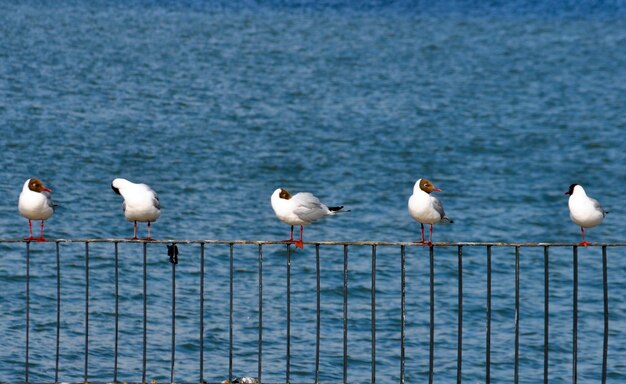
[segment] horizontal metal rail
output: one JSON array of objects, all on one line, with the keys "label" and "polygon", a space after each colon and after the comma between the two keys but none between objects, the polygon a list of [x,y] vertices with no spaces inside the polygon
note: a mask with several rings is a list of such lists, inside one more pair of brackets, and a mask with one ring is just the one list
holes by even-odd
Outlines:
[{"label": "horizontal metal rail", "polygon": [[[202,244],[241,245],[275,245],[279,244],[288,245],[289,241],[271,240],[235,240],[189,239],[153,239],[149,240],[141,239],[136,240],[124,238],[74,239],[66,239],[62,238],[54,239],[47,238],[47,243],[136,243],[163,244]],[[431,246],[438,247],[451,247],[466,246],[485,247],[489,246],[498,247],[567,247],[580,246],[580,243],[564,242],[540,242],[536,243],[530,242],[433,242]],[[309,242],[303,242],[304,245],[337,245],[360,246],[414,246],[427,247],[423,243],[415,242],[381,241],[313,241]],[[626,247],[626,242],[600,242],[596,243],[591,243],[586,247],[600,247],[604,246],[615,247]],[[31,241],[18,238],[0,238],[0,243],[36,243],[35,241]]]},{"label": "horizontal metal rail", "polygon": [[[315,323],[315,342],[311,359],[315,363],[308,382],[322,382],[320,367],[322,324],[320,246],[341,246],[343,253],[343,281],[332,288],[342,293],[342,364],[338,371],[343,383],[349,382],[351,348],[348,337],[349,331],[356,319],[348,319],[350,291],[356,283],[347,262],[351,247],[371,247],[371,269],[370,273],[371,295],[369,299],[370,313],[371,383],[377,380],[377,321],[382,320],[377,310],[377,270],[381,267],[377,262],[379,247],[397,247],[400,264],[398,322],[398,381],[416,381],[409,377],[408,343],[410,326],[414,322],[407,322],[407,288],[406,253],[409,247],[421,247],[429,252],[428,265],[429,281],[425,282],[429,292],[428,382],[436,382],[437,370],[435,355],[435,251],[440,248],[456,247],[456,297],[458,301],[456,308],[456,383],[463,383],[464,350],[471,347],[464,344],[464,247],[485,247],[486,274],[485,331],[485,382],[491,382],[493,321],[492,312],[492,252],[494,247],[508,247],[513,251],[515,264],[514,273],[514,331],[513,382],[518,382],[525,374],[520,368],[520,325],[527,319],[520,319],[520,287],[527,277],[520,262],[523,248],[543,248],[543,291],[544,309],[542,337],[543,341],[543,381],[548,383],[550,349],[549,344],[549,249],[556,247],[570,247],[572,251],[572,313],[571,372],[572,382],[576,382],[579,375],[578,357],[578,271],[579,244],[573,243],[446,242],[425,246],[420,243],[407,242],[345,241],[305,242],[315,247],[316,283],[309,288],[316,293],[315,317],[308,320]],[[292,260],[292,244],[282,241],[226,240],[183,240],[179,239],[157,240],[99,239],[54,239],[47,242],[56,244],[56,306],[54,382],[65,381],[60,375],[61,314],[61,243],[84,243],[84,372],[84,382],[98,382],[91,376],[90,348],[90,311],[90,267],[90,243],[111,243],[114,247],[115,297],[114,317],[115,321],[113,370],[113,382],[118,382],[119,300],[119,281],[118,244],[123,243],[142,243],[143,267],[141,304],[142,312],[142,345],[141,382],[147,382],[148,338],[148,264],[150,244],[166,244],[170,245],[199,244],[199,296],[198,378],[201,383],[206,382],[205,359],[205,247],[216,245],[228,245],[228,371],[224,378],[231,381],[235,378],[233,365],[237,349],[235,344],[237,340],[234,318],[235,296],[239,291],[234,287],[235,275],[235,245],[256,245],[258,285],[251,286],[258,293],[258,326],[257,375],[260,380],[263,374],[263,313],[263,281],[264,245],[284,246],[286,251],[286,311],[285,316],[286,326],[284,383],[292,383],[292,359],[296,338],[291,335],[292,315]],[[19,239],[0,239],[0,243],[24,243],[26,270],[25,301],[25,337],[24,376],[20,378],[0,378],[0,382],[21,380],[30,383],[32,323],[31,308],[31,255],[35,243]],[[607,247],[626,247],[626,243],[597,243],[588,247],[602,247],[603,326],[601,372],[602,383],[606,383],[608,367],[609,317]],[[176,261],[171,264],[171,340],[169,368],[171,382],[183,382],[176,378],[176,273]],[[478,351],[471,351],[475,356]]]}]

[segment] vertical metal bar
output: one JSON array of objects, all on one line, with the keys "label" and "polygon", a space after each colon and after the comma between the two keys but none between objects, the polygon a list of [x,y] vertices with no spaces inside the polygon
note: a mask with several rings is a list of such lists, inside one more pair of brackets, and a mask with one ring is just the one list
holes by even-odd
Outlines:
[{"label": "vertical metal bar", "polygon": [[550,350],[549,345],[550,323],[549,325],[550,313],[550,268],[548,246],[543,247],[543,269],[544,281],[543,285],[544,287],[543,310],[543,380],[544,384],[548,384],[548,372],[549,352]]},{"label": "vertical metal bar", "polygon": [[26,309],[25,307],[26,314],[26,343],[25,366],[25,383],[29,383],[29,353],[30,341],[29,337],[30,309],[30,241],[26,241]]},{"label": "vertical metal bar", "polygon": [[406,304],[406,270],[405,266],[406,262],[405,250],[405,246],[401,245],[400,249],[401,257],[401,348],[400,353],[401,357],[400,364],[400,383],[405,383],[405,338]]},{"label": "vertical metal bar", "polygon": [[85,350],[84,373],[84,382],[88,382],[88,368],[89,346],[89,242],[85,242]]},{"label": "vertical metal bar", "polygon": [[319,369],[320,347],[320,334],[321,312],[321,289],[320,266],[320,245],[316,243],[316,305],[316,316],[317,320],[316,325],[316,342],[315,365],[315,384],[319,383]]},{"label": "vertical metal bar", "polygon": [[608,339],[609,325],[608,298],[608,286],[607,263],[607,246],[603,244],[602,249],[603,277],[603,292],[604,314],[604,322],[603,345],[602,372],[602,384],[606,384],[607,370]]},{"label": "vertical metal bar", "polygon": [[430,311],[429,334],[429,384],[433,384],[434,374],[434,338],[435,316],[434,286],[434,247],[432,244],[429,248],[429,254],[430,258],[429,262],[430,266]]},{"label": "vertical metal bar", "polygon": [[375,384],[376,380],[376,255],[377,252],[376,245],[372,245],[372,277],[371,310],[371,319],[372,346],[372,357],[371,380],[372,384]]},{"label": "vertical metal bar", "polygon": [[204,368],[204,280],[205,248],[205,243],[201,243],[200,248],[200,336],[199,340],[200,346],[199,368],[200,372],[199,374],[200,378],[199,382],[202,383],[204,382],[203,372]]},{"label": "vertical metal bar", "polygon": [[229,300],[229,383],[232,383],[233,367],[233,317],[234,295],[234,251],[233,253],[234,244],[230,242],[229,248],[230,270],[230,275],[229,279],[230,283]]},{"label": "vertical metal bar", "polygon": [[147,354],[147,243],[144,242],[143,245],[143,350],[142,373],[142,383],[146,383]]},{"label": "vertical metal bar", "polygon": [[263,337],[262,339],[263,325],[263,271],[262,267],[263,261],[263,255],[262,244],[259,244],[258,248],[259,262],[258,269],[259,267],[259,285],[258,287],[259,291],[258,314],[259,318],[258,341],[258,370],[257,375],[259,382],[262,382],[262,345]]},{"label": "vertical metal bar", "polygon": [[490,374],[490,367],[491,361],[490,357],[491,349],[491,286],[492,270],[491,272],[492,263],[492,246],[488,244],[487,249],[487,302],[486,325],[486,381],[485,379],[486,384],[489,384],[491,379]]},{"label": "vertical metal bar", "polygon": [[463,278],[462,255],[462,246],[458,246],[458,326],[457,357],[457,383],[460,384],[462,381],[462,344],[463,314]]},{"label": "vertical metal bar", "polygon": [[117,384],[118,368],[118,354],[119,332],[119,263],[118,242],[114,242],[115,264],[115,325],[114,348],[114,378],[113,382]]},{"label": "vertical metal bar", "polygon": [[[170,383],[174,383],[174,378],[175,356],[175,347],[176,325],[176,264],[171,262],[172,268],[172,319],[171,342],[171,366]],[[175,242],[172,247],[176,247]]]},{"label": "vertical metal bar", "polygon": [[577,338],[578,316],[578,247],[574,245],[573,250],[573,328],[572,351],[572,383],[575,384],[577,383]]},{"label": "vertical metal bar", "polygon": [[60,266],[60,254],[59,243],[57,240],[56,245],[56,264],[57,270],[57,307],[56,330],[56,347],[55,370],[55,378],[54,382],[57,383],[58,381],[59,368],[60,348],[60,316],[61,294],[61,289]]},{"label": "vertical metal bar", "polygon": [[515,250],[515,320],[514,329],[515,333],[514,350],[514,383],[517,384],[519,381],[519,280],[520,276],[519,275],[520,271],[519,256],[520,247],[516,245]]},{"label": "vertical metal bar", "polygon": [[290,244],[287,244],[287,269],[286,273],[287,283],[287,324],[286,347],[286,383],[290,383],[290,359],[291,325],[291,273],[291,251]]},{"label": "vertical metal bar", "polygon": [[343,383],[347,384],[348,380],[348,246],[346,243],[344,246],[344,271],[343,312]]}]

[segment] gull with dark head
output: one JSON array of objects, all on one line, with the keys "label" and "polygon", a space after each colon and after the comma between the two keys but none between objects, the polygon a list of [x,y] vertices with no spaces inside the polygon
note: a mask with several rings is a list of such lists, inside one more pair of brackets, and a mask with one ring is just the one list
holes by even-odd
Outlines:
[{"label": "gull with dark head", "polygon": [[[274,191],[271,197],[271,205],[276,215],[282,222],[291,226],[290,239],[285,241],[295,243],[297,248],[303,248],[303,242],[302,237],[303,231],[303,227],[325,217],[334,215],[338,212],[342,211],[343,206],[329,207],[320,202],[320,200],[312,194],[307,192],[302,192],[292,195],[285,189],[279,188]],[[295,242],[293,238],[293,230],[295,225],[300,225],[300,239]]]},{"label": "gull with dark head", "polygon": [[590,244],[585,239],[584,228],[591,228],[600,224],[604,219],[608,211],[604,210],[598,201],[592,198],[588,197],[582,186],[578,184],[571,184],[568,190],[565,194],[570,196],[568,202],[571,220],[581,228],[582,242],[578,245],[585,246]]},{"label": "gull with dark head", "polygon": [[[24,183],[23,188],[19,196],[18,208],[21,215],[28,219],[29,227],[29,237],[24,239],[29,241],[34,240],[41,242],[46,241],[43,236],[44,228],[44,221],[50,218],[54,212],[54,206],[51,196],[51,190],[43,185],[43,184],[38,178],[30,178]],[[32,220],[41,220],[40,233],[39,238],[34,238],[32,232]]]},{"label": "gull with dark head", "polygon": [[[442,192],[442,190],[434,186],[428,179],[422,178],[415,183],[413,192],[408,201],[408,207],[409,213],[413,219],[420,223],[421,227],[421,241],[418,243],[432,245],[432,238],[433,224],[444,223],[453,223],[453,221],[446,216],[442,205],[439,199],[431,194],[433,192]],[[424,224],[430,224],[430,237],[428,242],[425,241],[424,230]]]},{"label": "gull with dark head", "polygon": [[125,216],[128,221],[134,222],[134,235],[132,240],[137,240],[137,222],[148,222],[147,236],[146,240],[151,240],[150,234],[151,222],[155,222],[160,217],[160,202],[158,196],[155,191],[151,189],[148,185],[140,183],[134,183],[122,178],[115,178],[111,185],[113,191],[124,198],[122,206]]}]

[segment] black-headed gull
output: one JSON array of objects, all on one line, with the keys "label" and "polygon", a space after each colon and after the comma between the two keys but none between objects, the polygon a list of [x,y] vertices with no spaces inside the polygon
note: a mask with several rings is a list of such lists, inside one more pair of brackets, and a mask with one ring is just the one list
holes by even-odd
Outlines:
[{"label": "black-headed gull", "polygon": [[[21,215],[28,219],[29,229],[29,237],[23,240],[36,240],[40,242],[46,241],[43,237],[44,227],[44,221],[50,218],[54,212],[54,205],[50,194],[52,191],[43,185],[43,184],[38,178],[30,178],[24,183],[23,188],[19,196],[18,207]],[[35,239],[32,233],[32,220],[41,220],[40,234],[39,238]]]},{"label": "black-headed gull", "polygon": [[148,185],[139,183],[134,183],[122,178],[117,178],[113,180],[111,185],[114,192],[122,196],[124,200],[122,207],[127,220],[134,222],[134,233],[133,240],[137,240],[137,222],[148,222],[148,234],[146,240],[151,240],[150,233],[151,222],[155,222],[160,217],[160,202],[158,196],[155,191],[151,189]]},{"label": "black-headed gull", "polygon": [[581,228],[582,239],[583,241],[578,245],[585,246],[590,244],[585,239],[584,228],[591,228],[600,224],[608,212],[603,209],[598,201],[592,198],[588,197],[582,186],[577,184],[571,184],[568,191],[564,193],[569,196],[568,203],[571,220]]},{"label": "black-headed gull", "polygon": [[[285,241],[294,242],[297,248],[303,248],[303,242],[302,237],[303,231],[303,227],[312,223],[322,218],[333,215],[342,210],[343,206],[333,207],[329,207],[320,202],[320,200],[312,194],[307,192],[302,192],[292,195],[285,189],[279,188],[274,191],[271,197],[271,205],[276,215],[282,222],[291,226],[290,239]],[[294,225],[300,225],[300,239],[295,242],[293,238],[293,233]]]},{"label": "black-headed gull", "polygon": [[[430,193],[443,191],[436,187],[427,179],[423,178],[417,180],[414,186],[413,192],[408,201],[408,209],[411,217],[421,224],[421,231],[422,237],[419,243],[432,245],[432,238],[433,224],[442,223],[452,223],[453,221],[446,216],[442,205],[439,199]],[[424,229],[424,224],[430,224],[430,238],[429,242],[425,242]]]}]

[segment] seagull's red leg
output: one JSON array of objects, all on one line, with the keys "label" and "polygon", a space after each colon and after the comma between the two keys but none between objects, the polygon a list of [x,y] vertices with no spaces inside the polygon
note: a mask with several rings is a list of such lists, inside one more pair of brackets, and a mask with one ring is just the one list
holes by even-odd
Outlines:
[{"label": "seagull's red leg", "polygon": [[294,242],[293,235],[294,226],[292,224],[290,232],[290,238],[287,240],[283,240],[284,242],[288,242],[292,243]]},{"label": "seagull's red leg", "polygon": [[148,225],[147,230],[148,234],[146,240],[152,240],[150,236],[151,223],[152,222],[148,221]]},{"label": "seagull's red leg", "polygon": [[431,246],[432,244],[432,236],[433,226],[434,225],[430,224],[430,232],[429,241],[425,244]]},{"label": "seagull's red leg", "polygon": [[24,240],[28,241],[32,240],[36,240],[35,239],[32,234],[32,222],[29,218],[28,222],[29,226],[29,236],[28,238],[24,238]]},{"label": "seagull's red leg", "polygon": [[417,243],[424,244],[425,242],[424,229],[424,225],[421,223],[420,222],[421,228],[421,241],[417,241]]},{"label": "seagull's red leg", "polygon": [[301,224],[300,229],[300,239],[297,241],[295,243],[296,248],[300,248],[303,249],[303,227]]},{"label": "seagull's red leg", "polygon": [[44,237],[43,239],[44,226],[44,222],[42,219],[40,227],[40,235],[38,239],[37,238],[37,242],[44,242],[46,241]]},{"label": "seagull's red leg", "polygon": [[137,235],[137,223],[138,222],[134,221],[134,233],[133,238],[130,239],[132,240],[138,240]]},{"label": "seagull's red leg", "polygon": [[584,229],[581,225],[581,232],[583,241],[580,243],[578,244],[581,246],[585,246],[585,247],[591,243],[586,242],[585,239],[584,233]]}]

